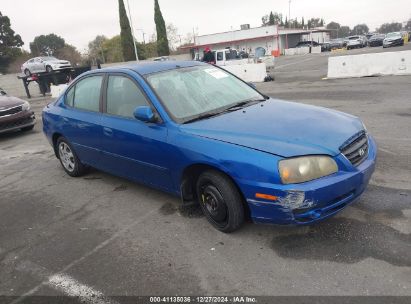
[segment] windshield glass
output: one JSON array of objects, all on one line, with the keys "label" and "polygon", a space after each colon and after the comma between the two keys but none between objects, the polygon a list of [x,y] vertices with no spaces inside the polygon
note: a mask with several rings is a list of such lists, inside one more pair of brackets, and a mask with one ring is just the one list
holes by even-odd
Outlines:
[{"label": "windshield glass", "polygon": [[255,90],[245,83],[221,69],[209,65],[184,68],[147,75],[146,78],[149,83],[162,101],[168,112],[176,122],[181,123],[206,114],[222,112],[228,108],[240,102],[259,100],[264,100],[265,98]]},{"label": "windshield glass", "polygon": [[396,32],[391,33],[387,34],[386,38],[387,37],[388,38],[398,36],[400,36],[400,33]]},{"label": "windshield glass", "polygon": [[42,57],[40,58],[44,61],[53,61],[58,59],[54,57],[53,57]]}]

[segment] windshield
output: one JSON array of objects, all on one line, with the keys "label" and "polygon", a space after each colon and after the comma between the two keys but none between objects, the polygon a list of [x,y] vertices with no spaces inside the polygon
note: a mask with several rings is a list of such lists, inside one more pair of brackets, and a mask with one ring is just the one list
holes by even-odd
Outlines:
[{"label": "windshield", "polygon": [[348,40],[355,40],[359,39],[359,36],[353,36],[348,38],[350,39]]},{"label": "windshield", "polygon": [[266,99],[255,90],[245,83],[221,69],[208,65],[184,68],[147,75],[146,78],[149,83],[162,101],[168,112],[176,122],[181,123],[191,120],[196,117],[208,114],[222,112],[228,108],[242,102],[260,100]]},{"label": "windshield", "polygon": [[398,36],[400,36],[400,33],[396,32],[391,33],[387,34],[386,38],[387,37],[388,38]]},{"label": "windshield", "polygon": [[52,61],[59,60],[57,58],[53,57],[42,57],[40,58],[44,61]]}]

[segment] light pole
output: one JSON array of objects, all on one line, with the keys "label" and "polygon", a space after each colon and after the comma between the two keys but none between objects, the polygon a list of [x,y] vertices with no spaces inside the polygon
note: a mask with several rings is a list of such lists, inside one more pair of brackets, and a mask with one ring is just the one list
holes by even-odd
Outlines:
[{"label": "light pole", "polygon": [[291,24],[291,0],[289,0],[289,21]]},{"label": "light pole", "polygon": [[146,34],[143,29],[136,29],[137,31],[141,31],[142,32],[143,40],[144,45],[145,43],[145,34]]},{"label": "light pole", "polygon": [[133,26],[131,13],[129,4],[129,0],[127,0],[127,4],[129,13],[131,29],[133,41],[135,54],[136,60],[137,61],[139,61],[138,56],[136,41],[134,34],[134,28]]}]

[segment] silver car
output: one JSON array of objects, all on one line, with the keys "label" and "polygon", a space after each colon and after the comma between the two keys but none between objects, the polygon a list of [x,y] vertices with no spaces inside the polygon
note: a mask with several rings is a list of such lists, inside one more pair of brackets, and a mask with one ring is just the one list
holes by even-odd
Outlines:
[{"label": "silver car", "polygon": [[41,73],[45,72],[49,73],[53,71],[62,69],[71,68],[71,63],[65,60],[61,60],[51,56],[45,57],[39,57],[33,58],[27,61],[21,66],[21,70],[26,76],[30,76],[32,74],[37,73]]}]

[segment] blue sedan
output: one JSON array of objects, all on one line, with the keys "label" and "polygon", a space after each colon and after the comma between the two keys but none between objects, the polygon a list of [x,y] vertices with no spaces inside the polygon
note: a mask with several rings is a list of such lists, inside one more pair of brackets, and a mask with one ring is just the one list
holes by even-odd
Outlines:
[{"label": "blue sedan", "polygon": [[209,223],[220,231],[229,232],[237,230],[247,218],[260,223],[305,225],[330,217],[351,203],[363,193],[375,168],[377,150],[375,142],[359,119],[351,115],[328,109],[273,99],[261,94],[255,88],[222,69],[203,63],[170,61],[135,65],[91,71],[78,77],[58,100],[43,109],[43,130],[67,174],[74,177],[83,175],[89,166],[180,196],[183,204],[199,203]]}]

